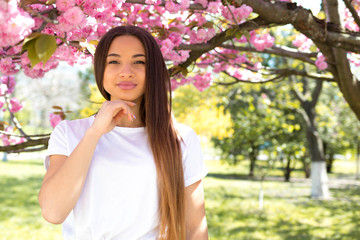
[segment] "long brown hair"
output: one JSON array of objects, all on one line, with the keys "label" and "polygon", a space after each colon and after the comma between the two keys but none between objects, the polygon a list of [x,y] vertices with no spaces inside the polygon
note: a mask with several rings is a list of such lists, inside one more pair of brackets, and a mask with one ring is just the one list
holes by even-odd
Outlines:
[{"label": "long brown hair", "polygon": [[111,43],[117,36],[130,35],[137,37],[142,43],[145,49],[146,59],[146,75],[145,92],[140,107],[141,120],[145,125],[156,166],[159,192],[160,239],[167,239],[172,240],[185,239],[185,227],[184,178],[182,162],[182,156],[180,142],[171,117],[171,90],[170,81],[167,68],[159,47],[156,41],[149,32],[141,28],[133,26],[119,26],[110,30],[103,36],[98,45],[95,53],[94,64],[95,77],[98,88],[106,100],[110,100],[110,95],[105,90],[103,86],[103,78],[106,58]]}]

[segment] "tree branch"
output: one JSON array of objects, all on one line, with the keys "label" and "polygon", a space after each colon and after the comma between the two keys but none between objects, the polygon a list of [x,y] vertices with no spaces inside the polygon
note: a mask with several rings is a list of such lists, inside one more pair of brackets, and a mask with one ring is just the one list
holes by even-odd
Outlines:
[{"label": "tree branch", "polygon": [[300,60],[306,62],[310,64],[315,65],[315,61],[310,58],[312,57],[316,57],[318,53],[312,53],[300,52],[296,49],[294,49],[284,46],[274,46],[268,49],[262,50],[264,51],[259,51],[254,48],[250,47],[232,46],[234,45],[232,45],[223,44],[218,47],[224,47],[222,48],[230,49],[247,52],[251,52],[264,53],[287,57]]},{"label": "tree branch", "polygon": [[317,81],[316,84],[315,88],[312,93],[311,96],[312,94],[312,99],[310,103],[314,109],[314,107],[315,107],[317,103],[322,89],[323,83],[322,81]]},{"label": "tree branch", "polygon": [[290,81],[291,85],[291,90],[294,94],[294,95],[301,103],[302,105],[305,101],[306,103],[306,99],[304,95],[297,89],[295,85],[296,81],[295,82],[294,76],[289,76]]},{"label": "tree branch", "polygon": [[5,102],[7,106],[7,109],[10,114],[10,118],[12,122],[13,122],[15,126],[19,131],[25,139],[30,140],[30,137],[28,136],[27,135],[23,130],[19,122],[15,116],[13,112],[11,112],[10,107],[10,101],[6,94],[5,95]]},{"label": "tree branch", "polygon": [[273,82],[282,78],[284,77],[280,75],[270,79],[268,79],[261,81],[251,81],[247,80],[239,79],[233,76],[226,71],[222,71],[222,73],[223,73],[230,77],[234,79],[236,81],[230,82],[214,82],[215,84],[229,86],[227,85],[232,85],[236,84],[240,82],[252,84],[261,84],[271,82]]},{"label": "tree branch", "polygon": [[[206,8],[203,8],[201,4],[197,3],[193,4],[190,4],[189,8],[187,9],[192,10],[206,10]],[[138,4],[145,5],[149,5],[145,3],[145,0],[126,0],[126,3]],[[166,1],[162,1],[160,5],[158,6],[165,6]]]},{"label": "tree branch", "polygon": [[258,13],[261,17],[268,25],[273,24],[278,24],[282,25],[291,24],[299,31],[315,42],[323,43],[333,47],[342,48],[348,51],[360,53],[360,34],[352,32],[345,33],[341,31],[339,24],[332,24],[328,23],[326,27],[325,21],[314,17],[311,11],[298,6],[294,3],[290,3],[277,1],[257,0],[244,0],[241,2],[252,7],[254,12]]},{"label": "tree branch", "polygon": [[[351,71],[349,62],[347,58],[347,53],[344,49],[338,48],[334,48],[333,51],[334,59],[336,63],[337,75],[342,78],[338,83],[340,89],[344,97],[349,104],[350,107],[354,112],[360,121],[360,98],[359,94],[360,90],[360,83],[357,78],[353,75]],[[336,24],[340,25],[340,17],[338,12],[336,8],[338,4],[337,0],[327,0],[326,3],[328,7],[329,11],[328,13],[330,21]]]},{"label": "tree branch", "polygon": [[25,150],[28,150],[28,148],[33,147],[40,146],[38,145],[43,145],[44,148],[47,148],[48,144],[49,137],[45,138],[43,138],[37,139],[35,140],[31,139],[25,142],[19,144],[13,145],[4,146],[0,146],[0,152],[21,152]]},{"label": "tree branch", "polygon": [[46,150],[47,148],[47,146],[43,146],[35,148],[22,149],[11,151],[11,153],[15,153],[30,152],[37,152],[42,150]]},{"label": "tree branch", "polygon": [[[1,134],[9,136],[19,137],[23,137],[23,135],[14,134],[3,131],[0,130],[0,134]],[[50,132],[49,134],[44,134],[30,135],[26,135],[29,137],[46,137],[50,136]]]}]

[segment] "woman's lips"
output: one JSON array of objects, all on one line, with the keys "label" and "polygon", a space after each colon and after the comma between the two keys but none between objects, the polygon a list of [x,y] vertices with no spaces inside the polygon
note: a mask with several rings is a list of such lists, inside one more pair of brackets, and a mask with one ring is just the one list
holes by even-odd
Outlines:
[{"label": "woman's lips", "polygon": [[132,82],[128,82],[124,81],[125,82],[121,82],[116,85],[120,87],[119,88],[123,89],[124,90],[128,90],[132,89],[136,87],[136,84]]}]

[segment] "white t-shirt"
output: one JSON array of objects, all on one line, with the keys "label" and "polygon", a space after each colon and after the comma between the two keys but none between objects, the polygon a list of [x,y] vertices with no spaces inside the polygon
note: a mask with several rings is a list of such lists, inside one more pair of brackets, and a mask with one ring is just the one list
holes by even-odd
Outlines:
[{"label": "white t-shirt", "polygon": [[[75,206],[63,224],[63,237],[67,240],[97,240],[101,239],[122,240],[152,240],[157,238],[159,222],[158,209],[158,197],[156,169],[145,128],[133,128],[115,127],[112,131],[102,136],[96,147],[82,192]],[[185,187],[190,185],[205,177],[207,173],[207,169],[204,163],[200,143],[196,134],[191,128],[181,124],[175,124],[183,140],[182,146]],[[47,155],[64,155],[69,156],[78,144],[94,120],[94,117],[69,121],[63,121],[55,127],[50,137]],[[45,161],[45,169],[49,166],[48,156]]]}]

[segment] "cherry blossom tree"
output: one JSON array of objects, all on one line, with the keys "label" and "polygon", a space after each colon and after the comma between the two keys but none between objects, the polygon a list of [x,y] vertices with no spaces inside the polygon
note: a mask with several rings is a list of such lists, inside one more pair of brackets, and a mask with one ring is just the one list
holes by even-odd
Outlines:
[{"label": "cherry blossom tree", "polygon": [[[360,65],[360,20],[359,16],[360,0],[322,0],[323,14],[316,16],[309,10],[290,0],[180,0],[37,0],[0,0],[0,71],[5,79],[21,70],[27,75],[34,78],[40,78],[48,71],[57,67],[60,61],[66,61],[69,65],[80,64],[91,60],[97,43],[107,30],[115,26],[131,24],[148,29],[157,39],[168,65],[172,80],[173,89],[183,84],[192,84],[201,91],[213,84],[217,74],[225,74],[231,77],[232,81],[218,83],[227,85],[240,82],[261,83],[286,79],[292,76],[300,76],[319,81],[331,81],[336,82],[344,97],[360,121],[360,83],[352,70]],[[264,54],[301,61],[309,67],[302,69],[283,69],[261,64]],[[0,151],[29,151],[40,144],[46,147],[47,136],[36,138],[20,131],[20,138],[26,138],[22,143],[0,147]],[[284,45],[277,42],[279,29],[293,39],[292,43]],[[2,133],[12,137],[13,133],[9,130]],[[13,104],[21,109],[21,104],[13,100]]]}]

